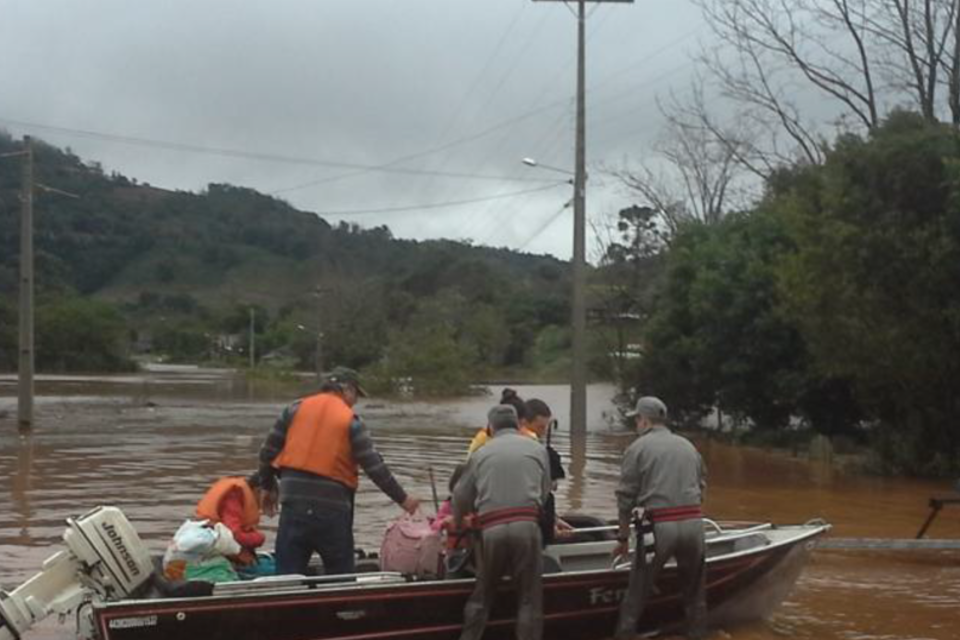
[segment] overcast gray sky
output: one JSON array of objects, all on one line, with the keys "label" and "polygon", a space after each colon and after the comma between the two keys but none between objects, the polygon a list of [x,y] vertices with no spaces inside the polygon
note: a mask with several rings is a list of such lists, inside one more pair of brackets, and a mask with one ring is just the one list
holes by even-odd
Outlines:
[{"label": "overcast gray sky", "polygon": [[[572,210],[562,208],[571,194],[561,174],[520,164],[524,156],[564,169],[573,167],[576,20],[564,3],[526,0],[159,0],[0,0],[0,126],[17,136],[28,132],[129,176],[162,187],[199,191],[211,182],[227,182],[277,194],[299,208],[368,226],[387,224],[398,236],[416,238],[448,237],[570,257]],[[599,167],[645,157],[663,124],[654,99],[689,84],[697,42],[709,36],[698,9],[686,0],[640,0],[634,4],[589,4],[587,55],[588,214],[593,220],[612,215],[635,200],[599,172]],[[173,143],[187,148],[165,148],[41,127],[35,125]],[[503,195],[507,197],[464,205],[372,213],[350,213],[466,201]],[[260,158],[199,152],[203,149],[242,151]]]}]

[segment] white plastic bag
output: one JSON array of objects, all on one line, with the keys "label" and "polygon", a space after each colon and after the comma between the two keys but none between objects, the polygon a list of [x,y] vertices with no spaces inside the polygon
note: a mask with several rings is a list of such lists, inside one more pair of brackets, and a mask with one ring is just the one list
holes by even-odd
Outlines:
[{"label": "white plastic bag", "polygon": [[222,523],[217,523],[213,530],[216,534],[216,540],[213,549],[216,553],[225,556],[235,556],[241,553],[242,549],[241,545],[236,541],[231,530],[227,526]]},{"label": "white plastic bag", "polygon": [[170,577],[177,576],[181,577],[186,564],[200,562],[213,552],[217,538],[217,534],[215,530],[207,526],[208,521],[194,521],[188,519],[181,525],[168,544],[163,557],[163,564],[164,572]]},{"label": "white plastic bag", "polygon": [[214,549],[217,539],[217,532],[208,526],[209,522],[205,520],[200,521],[186,520],[174,535],[171,544],[182,554],[200,557],[207,555]]}]

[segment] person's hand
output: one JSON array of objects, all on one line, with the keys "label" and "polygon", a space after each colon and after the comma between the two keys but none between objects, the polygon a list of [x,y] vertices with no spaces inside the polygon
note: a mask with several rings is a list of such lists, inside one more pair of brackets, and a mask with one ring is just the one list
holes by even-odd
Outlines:
[{"label": "person's hand", "polygon": [[629,552],[629,540],[625,540],[621,542],[619,540],[616,545],[613,549],[611,553],[611,557],[615,559],[618,558],[626,558]]},{"label": "person's hand", "polygon": [[412,496],[407,496],[407,497],[401,505],[401,506],[408,514],[412,515],[418,510],[420,505],[420,501]]},{"label": "person's hand", "polygon": [[575,533],[575,528],[561,518],[557,518],[555,525],[555,535],[559,538],[566,538],[571,536]]},{"label": "person's hand", "polygon": [[272,490],[266,490],[260,489],[260,498],[261,510],[264,515],[271,518],[275,516],[277,511],[278,493],[276,489]]}]

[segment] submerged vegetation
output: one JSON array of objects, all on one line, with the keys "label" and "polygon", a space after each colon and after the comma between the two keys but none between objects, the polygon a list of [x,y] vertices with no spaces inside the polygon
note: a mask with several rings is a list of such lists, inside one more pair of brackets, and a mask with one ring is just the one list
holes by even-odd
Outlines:
[{"label": "submerged vegetation", "polygon": [[754,208],[729,215],[715,224],[682,224],[660,255],[663,271],[653,298],[645,307],[644,353],[627,377],[640,390],[665,396],[684,419],[698,420],[717,408],[732,421],[751,425],[754,430],[785,433],[801,429],[871,445],[884,471],[944,475],[960,472],[960,386],[960,169],[960,139],[952,127],[927,122],[910,113],[896,113],[868,136],[842,135],[828,151],[823,164],[784,169],[767,182],[766,194]]},{"label": "submerged vegetation", "polygon": [[[569,342],[568,265],[554,258],[473,245],[469,240],[410,241],[394,238],[387,227],[365,228],[352,224],[331,225],[318,216],[249,189],[213,183],[202,193],[171,191],[144,184],[82,160],[72,153],[37,141],[35,147],[37,180],[80,197],[66,198],[40,192],[36,199],[37,364],[40,371],[114,371],[129,368],[132,356],[233,366],[248,365],[252,314],[256,365],[313,370],[319,342],[324,362],[368,370],[390,387],[413,384],[419,393],[430,395],[458,393],[470,382],[509,370],[534,379],[566,358]],[[0,371],[15,369],[20,172],[16,162],[0,163]],[[0,132],[0,152],[14,151],[19,143]]]},{"label": "submerged vegetation", "polygon": [[[739,211],[706,219],[678,220],[665,229],[657,207],[635,206],[622,211],[602,263],[590,272],[590,366],[595,376],[617,379],[624,389],[664,396],[679,420],[694,423],[717,411],[727,424],[749,425],[755,441],[795,443],[806,434],[821,434],[850,446],[870,446],[880,469],[939,476],[960,472],[960,392],[960,139],[953,128],[897,111],[867,134],[843,134],[825,149],[823,162],[785,166],[765,179],[763,198]],[[361,368],[378,392],[440,396],[461,393],[481,379],[565,380],[569,365],[569,275],[566,264],[553,258],[474,246],[468,241],[411,241],[394,239],[387,227],[336,226],[249,189],[213,184],[202,194],[166,191],[103,172],[66,151],[40,145],[37,170],[44,180],[82,196],[77,200],[39,198],[37,221],[37,361],[41,371],[123,370],[135,355],[244,367],[253,333],[258,367],[313,370],[319,343],[323,362]],[[16,366],[17,172],[3,164],[0,180],[0,370]],[[15,147],[11,138],[0,135],[0,152]]]}]

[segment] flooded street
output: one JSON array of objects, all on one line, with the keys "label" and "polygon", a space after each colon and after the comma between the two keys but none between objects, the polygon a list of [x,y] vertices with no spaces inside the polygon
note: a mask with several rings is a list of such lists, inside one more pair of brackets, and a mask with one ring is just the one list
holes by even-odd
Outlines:
[{"label": "flooded street", "polygon": [[[213,479],[225,474],[245,474],[255,469],[258,447],[281,409],[296,393],[265,383],[250,384],[213,371],[171,370],[113,378],[60,378],[38,381],[37,427],[31,439],[16,436],[15,379],[0,377],[0,586],[11,588],[37,571],[42,561],[59,548],[64,519],[102,503],[121,507],[149,545],[159,551]],[[960,636],[960,552],[863,552],[817,551],[794,592],[772,620],[747,627],[726,629],[719,637],[755,640],[791,638],[862,640],[950,640]],[[928,498],[949,491],[949,484],[847,475],[788,456],[708,442],[700,442],[710,472],[706,511],[712,518],[796,523],[820,516],[835,525],[834,536],[912,538],[928,513]],[[494,395],[434,404],[367,401],[358,406],[384,456],[404,486],[430,505],[429,467],[434,470],[442,500],[449,472],[463,457],[469,437],[481,426]],[[558,509],[614,517],[620,454],[631,438],[608,425],[610,387],[591,387],[591,429],[585,451],[572,452],[565,423],[566,387],[517,387],[522,397],[542,397],[558,412],[562,428],[553,441],[563,456],[569,474],[557,493]],[[364,479],[357,500],[357,543],[376,550],[385,525],[401,511]],[[960,538],[960,510],[947,507],[927,534],[935,538]],[[275,519],[265,527],[272,539]],[[70,637],[64,630],[52,637]]]}]

